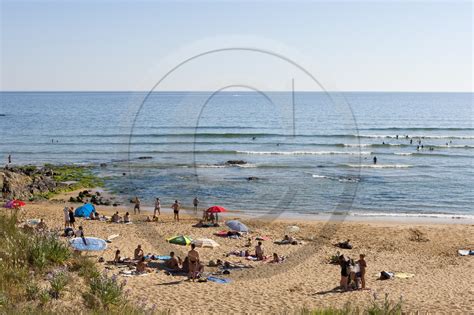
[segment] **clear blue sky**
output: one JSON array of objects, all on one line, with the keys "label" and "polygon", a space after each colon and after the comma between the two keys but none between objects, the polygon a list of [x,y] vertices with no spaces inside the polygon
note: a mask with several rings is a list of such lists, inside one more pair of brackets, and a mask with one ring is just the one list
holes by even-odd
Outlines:
[{"label": "clear blue sky", "polygon": [[[176,64],[186,53],[186,47],[205,38],[211,43],[209,47],[242,46],[242,42],[219,42],[234,35],[263,39],[259,48],[279,51],[274,47],[268,47],[266,40],[273,41],[305,56],[304,61],[292,55],[286,55],[312,70],[318,79],[330,81],[339,90],[386,91],[473,91],[472,73],[473,9],[471,1],[434,2],[430,1],[315,2],[303,1],[281,2],[270,1],[248,2],[214,1],[209,2],[189,1],[174,2],[154,1],[1,1],[1,90],[135,90],[150,87],[169,69],[153,67],[176,56]],[[221,76],[227,76],[224,83],[232,82],[233,72],[240,83],[246,76],[254,81],[265,82],[267,89],[280,89],[272,80],[286,70],[273,70],[278,67],[257,58],[233,56],[235,63],[225,58],[216,58],[203,64],[200,69],[191,67],[182,73],[180,78],[168,83],[167,89],[185,90],[192,89],[212,89],[220,84]],[[260,64],[263,70],[252,70],[252,63]]]}]

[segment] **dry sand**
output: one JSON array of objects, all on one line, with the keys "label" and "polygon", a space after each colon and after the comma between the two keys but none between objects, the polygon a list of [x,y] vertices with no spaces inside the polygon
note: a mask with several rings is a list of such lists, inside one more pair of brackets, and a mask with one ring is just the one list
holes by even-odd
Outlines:
[{"label": "dry sand", "polygon": [[[169,310],[173,313],[280,313],[304,308],[341,307],[348,303],[363,307],[372,301],[375,292],[381,299],[386,292],[393,301],[403,297],[405,310],[435,313],[474,313],[474,288],[472,278],[474,256],[461,257],[456,254],[459,248],[474,248],[474,225],[462,224],[408,224],[389,222],[342,222],[334,223],[311,221],[282,221],[266,222],[250,219],[241,220],[252,229],[251,237],[269,236],[271,241],[263,241],[265,253],[270,255],[274,252],[289,257],[282,264],[271,264],[263,262],[250,262],[235,256],[226,258],[225,254],[232,250],[245,249],[246,237],[239,240],[217,237],[212,234],[226,228],[192,228],[197,218],[183,213],[180,223],[174,223],[169,213],[161,216],[161,223],[144,223],[145,215],[132,215],[133,224],[126,225],[78,219],[77,224],[82,224],[87,236],[105,238],[113,234],[120,234],[108,247],[106,251],[98,254],[108,260],[112,259],[116,249],[120,249],[123,256],[133,256],[133,249],[140,243],[146,253],[166,255],[173,250],[183,259],[190,247],[168,244],[165,238],[178,234],[183,234],[195,238],[212,238],[222,246],[212,249],[197,248],[203,261],[220,259],[251,264],[256,268],[233,271],[225,277],[233,281],[229,284],[187,282],[185,277],[166,275],[162,270],[143,276],[127,277],[128,297],[151,308],[154,304],[160,310]],[[341,293],[332,291],[338,285],[340,272],[339,267],[328,263],[329,257],[338,251],[355,259],[360,252],[366,254],[367,269],[367,286],[372,290]],[[65,203],[56,201],[26,205],[23,218],[44,218],[50,228],[61,229],[63,225],[63,208]],[[301,229],[295,236],[305,241],[305,245],[275,245],[272,241],[281,239],[288,225],[298,225]],[[381,270],[416,274],[413,278],[381,281],[376,279]],[[332,244],[349,238],[355,247],[351,250],[340,250]],[[133,213],[130,208],[96,207],[100,213],[110,214],[117,209],[122,216],[126,210]],[[411,241],[412,229],[422,231],[429,240],[425,242]],[[109,272],[116,274],[120,270],[115,268]],[[216,268],[205,268],[212,273]]]}]

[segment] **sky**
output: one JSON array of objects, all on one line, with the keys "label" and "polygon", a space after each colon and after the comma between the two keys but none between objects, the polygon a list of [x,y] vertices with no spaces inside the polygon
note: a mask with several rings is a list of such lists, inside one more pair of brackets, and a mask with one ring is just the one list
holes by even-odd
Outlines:
[{"label": "sky", "polygon": [[[41,1],[1,0],[1,68],[0,91],[76,91],[187,90],[212,90],[235,86],[248,86],[266,90],[290,90],[292,79],[300,90],[379,91],[473,91],[473,23],[473,5],[471,1],[417,1],[324,2],[320,1],[209,1]],[[235,50],[209,53],[199,57],[194,56],[211,50],[244,47],[255,49],[243,51]],[[196,57],[179,67],[181,61]]]}]

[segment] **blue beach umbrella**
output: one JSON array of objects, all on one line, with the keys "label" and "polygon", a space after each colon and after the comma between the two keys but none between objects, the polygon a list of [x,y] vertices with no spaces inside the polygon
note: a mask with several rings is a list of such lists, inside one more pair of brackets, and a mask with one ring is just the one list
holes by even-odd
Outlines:
[{"label": "blue beach umbrella", "polygon": [[231,221],[227,221],[226,224],[231,230],[241,232],[249,232],[249,228],[245,225],[239,221],[235,220],[229,220]]}]

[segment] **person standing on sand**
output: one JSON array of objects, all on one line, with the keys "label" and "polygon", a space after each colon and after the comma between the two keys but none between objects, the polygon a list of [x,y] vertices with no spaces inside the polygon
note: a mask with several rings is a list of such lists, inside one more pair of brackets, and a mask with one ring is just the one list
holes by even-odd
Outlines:
[{"label": "person standing on sand", "polygon": [[360,269],[361,287],[361,289],[365,289],[366,287],[365,275],[366,273],[367,264],[365,260],[365,256],[364,254],[360,254],[358,262]]},{"label": "person standing on sand", "polygon": [[174,220],[179,222],[179,216],[180,204],[177,199],[176,201],[175,199],[175,201],[171,207],[173,210],[174,216]]},{"label": "person standing on sand", "polygon": [[140,200],[137,195],[134,200],[135,205],[134,208],[134,214],[138,213],[137,212],[137,210],[139,215],[140,213]]},{"label": "person standing on sand", "polygon": [[199,254],[195,249],[195,244],[191,244],[191,249],[188,253],[189,274],[189,278],[194,282],[196,277],[199,270],[199,258],[200,260]]},{"label": "person standing on sand", "polygon": [[341,272],[340,287],[345,291],[349,290],[348,289],[348,278],[349,280],[348,262],[345,258],[344,255],[340,255],[339,258],[339,264],[341,268]]},{"label": "person standing on sand", "polygon": [[64,224],[65,229],[70,226],[69,215],[69,207],[65,206],[63,210],[64,214],[65,223]]},{"label": "person standing on sand", "polygon": [[199,201],[197,197],[196,196],[193,200],[194,211],[196,215],[197,213]]},{"label": "person standing on sand", "polygon": [[154,217],[156,217],[156,213],[158,213],[158,215],[160,215],[161,205],[160,199],[157,196],[155,203],[154,213]]},{"label": "person standing on sand", "polygon": [[73,207],[69,208],[68,212],[69,218],[69,226],[73,228],[74,230],[75,226],[75,219],[73,209],[72,211]]}]

